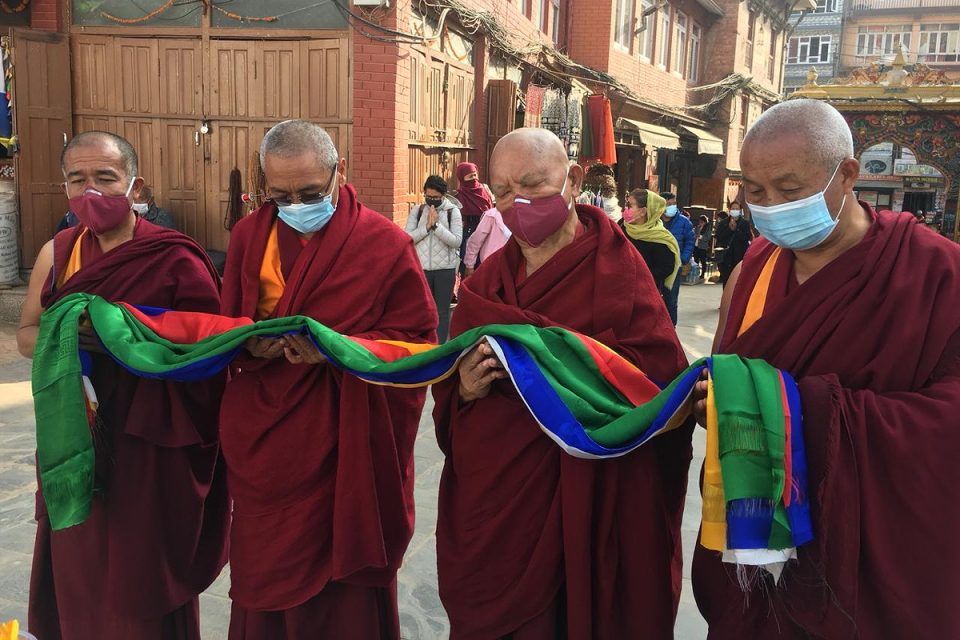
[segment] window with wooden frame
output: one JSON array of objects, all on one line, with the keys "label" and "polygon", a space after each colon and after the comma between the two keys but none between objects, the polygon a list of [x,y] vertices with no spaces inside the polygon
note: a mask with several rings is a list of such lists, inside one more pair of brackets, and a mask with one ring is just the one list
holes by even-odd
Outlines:
[{"label": "window with wooden frame", "polygon": [[560,27],[560,0],[551,0],[551,39],[555,45],[559,45]]},{"label": "window with wooden frame", "polygon": [[687,79],[691,82],[699,82],[700,51],[702,36],[702,32],[701,27],[697,24],[693,24],[691,29],[690,42],[690,47],[689,66],[687,75]]},{"label": "window with wooden frame", "polygon": [[688,17],[683,12],[677,12],[675,22],[674,61],[673,59],[672,70],[678,74],[683,75],[686,69],[687,64],[688,24]]},{"label": "window with wooden frame", "polygon": [[654,53],[655,20],[656,12],[653,8],[654,6],[654,0],[641,0],[641,11],[638,23],[639,44],[638,48],[641,56],[652,62]]},{"label": "window with wooden frame", "polygon": [[771,31],[769,52],[767,65],[768,79],[771,83],[775,82],[776,73],[777,67],[776,63],[777,57],[777,51],[779,47],[779,38],[780,34],[776,29]]},{"label": "window with wooden frame", "polygon": [[634,4],[633,0],[615,0],[615,18],[614,29],[615,27],[614,39],[615,45],[630,52],[633,39],[634,29],[634,15],[633,17]]},{"label": "window with wooden frame", "polygon": [[666,5],[660,12],[660,16],[657,35],[659,40],[658,59],[658,65],[666,70],[669,60],[671,29],[671,9],[670,5]]},{"label": "window with wooden frame", "polygon": [[752,71],[753,64],[754,42],[756,37],[757,15],[755,11],[749,11],[748,16],[748,21],[747,36],[745,44],[744,61],[745,66]]}]

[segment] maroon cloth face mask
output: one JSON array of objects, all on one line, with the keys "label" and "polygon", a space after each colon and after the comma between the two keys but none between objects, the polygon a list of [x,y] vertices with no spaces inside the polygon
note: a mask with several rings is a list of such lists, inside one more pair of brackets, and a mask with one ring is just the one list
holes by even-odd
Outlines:
[{"label": "maroon cloth face mask", "polygon": [[559,194],[533,199],[522,196],[516,196],[512,206],[502,213],[503,222],[517,238],[527,244],[534,247],[538,246],[561,228],[568,218],[571,205],[565,200],[566,178],[563,189]]},{"label": "maroon cloth face mask", "polygon": [[130,214],[131,206],[128,196],[133,184],[132,180],[125,195],[106,195],[93,188],[87,188],[81,195],[69,199],[70,210],[74,213],[82,224],[92,230],[95,234],[99,235],[118,227]]}]

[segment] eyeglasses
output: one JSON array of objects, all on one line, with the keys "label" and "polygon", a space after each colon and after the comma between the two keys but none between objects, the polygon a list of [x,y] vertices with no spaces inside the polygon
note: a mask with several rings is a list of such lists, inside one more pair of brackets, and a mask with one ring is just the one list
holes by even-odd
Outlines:
[{"label": "eyeglasses", "polygon": [[331,194],[330,191],[337,173],[336,167],[333,167],[330,179],[327,184],[321,192],[301,192],[296,195],[296,201],[288,195],[276,196],[268,193],[266,199],[274,203],[278,206],[286,207],[298,202],[305,205],[309,205],[318,203],[322,201]]}]

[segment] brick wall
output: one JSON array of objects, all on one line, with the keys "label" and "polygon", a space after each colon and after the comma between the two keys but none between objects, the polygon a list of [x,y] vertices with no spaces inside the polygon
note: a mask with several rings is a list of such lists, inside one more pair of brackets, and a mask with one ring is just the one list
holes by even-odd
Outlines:
[{"label": "brick wall", "polygon": [[[408,190],[409,160],[408,141],[409,131],[410,73],[408,59],[413,46],[378,42],[353,31],[352,65],[354,106],[353,119],[351,179],[365,204],[402,225],[408,213],[408,204],[404,201]],[[475,99],[472,159],[481,167],[481,179],[485,179],[487,75],[488,50],[481,36],[474,41]],[[518,0],[477,0],[470,7],[489,10],[513,36],[515,44],[548,39],[533,23],[520,13]],[[399,0],[388,10],[380,9],[363,15],[383,26],[405,32],[411,32],[412,0]],[[534,16],[540,0],[534,0]]]},{"label": "brick wall", "polygon": [[60,30],[60,17],[58,4],[57,0],[33,0],[31,8],[31,27],[35,29],[50,31],[56,31]]}]

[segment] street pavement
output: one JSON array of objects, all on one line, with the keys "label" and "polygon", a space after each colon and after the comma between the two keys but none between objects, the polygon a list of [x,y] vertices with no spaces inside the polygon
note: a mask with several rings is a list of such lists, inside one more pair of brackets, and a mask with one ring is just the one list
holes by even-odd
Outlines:
[{"label": "street pavement", "polygon": [[[14,326],[0,325],[0,622],[15,617],[25,624],[31,559],[35,527],[33,520],[35,483],[34,454],[34,426],[30,385],[30,362],[20,357],[16,350]],[[403,637],[407,640],[434,640],[448,637],[449,627],[437,591],[435,547],[436,501],[442,465],[442,456],[435,441],[431,416],[432,405],[429,394],[415,448],[417,526],[398,579],[399,602]],[[704,433],[698,429],[694,437],[694,460],[690,470],[686,506],[683,519],[684,567],[683,589],[675,633],[677,640],[698,640],[706,637],[706,626],[698,612],[692,595],[689,566],[700,520],[699,472],[704,452]],[[681,287],[678,334],[691,360],[708,354],[716,325],[721,289],[716,284]],[[201,596],[202,638],[212,640],[225,640],[229,617],[229,569]]]}]

